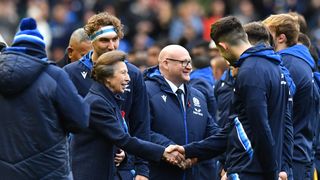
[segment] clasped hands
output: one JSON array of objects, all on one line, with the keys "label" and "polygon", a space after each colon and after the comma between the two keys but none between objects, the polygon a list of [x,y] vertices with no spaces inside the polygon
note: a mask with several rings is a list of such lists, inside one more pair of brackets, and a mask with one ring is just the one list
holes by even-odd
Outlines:
[{"label": "clasped hands", "polygon": [[184,170],[191,167],[193,165],[197,163],[197,158],[191,158],[185,159],[185,150],[183,146],[175,145],[169,145],[165,150],[163,154],[163,159],[165,160],[169,163],[177,166]]}]

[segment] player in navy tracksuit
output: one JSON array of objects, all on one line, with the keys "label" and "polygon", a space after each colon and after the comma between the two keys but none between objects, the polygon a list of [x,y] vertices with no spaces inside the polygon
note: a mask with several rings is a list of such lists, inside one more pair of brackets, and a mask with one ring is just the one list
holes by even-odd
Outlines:
[{"label": "player in navy tracksuit", "polygon": [[293,98],[293,111],[292,118],[294,130],[294,139],[293,162],[293,178],[298,180],[303,179],[311,179],[312,173],[312,163],[313,157],[312,150],[312,146],[315,131],[313,127],[317,127],[316,121],[318,116],[318,112],[317,105],[319,101],[319,94],[314,83],[313,72],[313,68],[315,68],[315,64],[309,52],[308,48],[303,45],[297,45],[299,30],[297,19],[287,14],[279,14],[277,15],[272,15],[262,22],[269,28],[269,29],[273,37],[276,51],[282,56],[283,64],[289,71],[296,86],[296,92]]},{"label": "player in navy tracksuit", "polygon": [[[262,44],[252,47],[248,41],[240,22],[233,16],[224,18],[215,23],[212,27],[211,35],[218,47],[223,57],[227,59],[239,69],[235,85],[233,104],[233,111],[239,117],[233,119],[236,126],[232,130],[228,140],[227,170],[229,179],[239,178],[242,179],[277,179],[280,171],[283,152],[284,134],[284,124],[286,113],[286,109],[288,101],[289,91],[283,74],[280,65],[281,60],[280,56],[275,54],[272,47],[268,47]],[[214,141],[224,138],[216,135],[209,138],[205,141],[185,146],[186,157],[193,157],[208,158],[218,151],[217,147],[214,147]],[[236,63],[235,59],[239,59]]]},{"label": "player in navy tracksuit", "polygon": [[[206,100],[203,94],[194,88],[187,84],[188,79],[191,68],[189,61],[185,60],[190,58],[188,52],[183,47],[176,45],[169,45],[162,50],[159,56],[161,60],[158,67],[149,68],[145,73],[146,84],[149,97],[151,124],[151,141],[166,147],[172,144],[177,144],[182,145],[201,140],[217,132],[218,128],[211,117],[208,112]],[[212,169],[214,166],[213,160],[209,160],[200,163],[184,171],[174,166],[162,163],[150,163],[150,179],[166,179],[170,180],[183,179],[214,179]],[[180,88],[184,89],[184,105],[180,104],[174,89],[180,89]],[[182,66],[182,62],[186,62],[186,64]],[[170,70],[166,69],[167,66]]]},{"label": "player in navy tracksuit", "polygon": [[192,71],[190,75],[190,80],[189,84],[204,94],[207,100],[208,111],[212,117],[216,117],[216,112],[217,108],[216,101],[214,94],[214,88],[213,90],[214,84],[214,80],[211,67],[204,67],[206,68],[197,69]]},{"label": "player in navy tracksuit", "polygon": [[305,168],[306,175],[311,177],[312,169],[313,156],[312,147],[313,139],[316,132],[314,127],[317,127],[317,123],[318,111],[317,109],[319,101],[319,93],[313,79],[313,69],[315,65],[314,61],[307,47],[303,45],[294,45],[294,46],[278,51],[278,52],[282,57],[284,65],[288,68],[290,72],[297,87],[297,92],[293,99],[293,112],[294,134],[293,169],[294,174]]},{"label": "player in navy tracksuit", "polygon": [[230,113],[231,102],[233,95],[234,84],[235,80],[233,76],[232,78],[232,73],[230,69],[224,71],[223,75],[222,75],[220,80],[218,80],[215,86],[214,92],[215,96],[217,99],[217,109],[218,115],[217,122],[220,127],[224,127],[228,122],[229,113]]},{"label": "player in navy tracksuit", "polygon": [[[94,15],[89,23],[85,27],[87,33],[91,39],[93,48],[93,51],[91,51],[81,58],[80,60],[67,65],[63,68],[69,75],[78,90],[79,94],[83,96],[86,96],[93,81],[91,78],[91,71],[93,67],[93,63],[102,53],[118,49],[120,39],[123,37],[120,20],[113,16],[107,13],[99,13],[101,14]],[[122,105],[121,110],[122,110],[129,127],[129,133],[133,136],[135,136],[144,140],[150,140],[150,134],[149,119],[148,110],[149,109],[146,89],[141,72],[135,66],[128,62],[126,63],[131,81],[123,94],[120,95],[125,99]],[[133,155],[128,157],[126,162],[121,163],[119,169],[123,170],[118,174],[123,178],[133,179],[133,175],[148,177],[149,175],[148,162],[138,157],[134,159]],[[133,169],[137,172],[131,171]]]}]

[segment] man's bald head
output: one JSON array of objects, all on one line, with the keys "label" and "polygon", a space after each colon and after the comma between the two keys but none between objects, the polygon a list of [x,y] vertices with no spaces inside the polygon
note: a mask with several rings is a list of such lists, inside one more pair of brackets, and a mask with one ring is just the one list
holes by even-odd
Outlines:
[{"label": "man's bald head", "polygon": [[179,54],[184,53],[188,53],[189,55],[189,52],[183,47],[179,45],[169,45],[165,47],[160,51],[158,60],[159,62],[159,64],[164,60],[167,58],[173,58],[175,59],[179,57]]},{"label": "man's bald head", "polygon": [[165,47],[160,51],[158,60],[159,62],[159,69],[162,75],[173,83],[178,87],[183,83],[184,83],[190,80],[190,79],[189,75],[192,69],[191,62],[191,58],[189,52],[183,47],[179,45],[169,45]]},{"label": "man's bald head", "polygon": [[84,55],[92,49],[92,46],[89,38],[83,28],[78,28],[80,29],[76,29],[72,34],[69,41],[68,52],[68,56],[71,61],[72,62],[78,60]]}]

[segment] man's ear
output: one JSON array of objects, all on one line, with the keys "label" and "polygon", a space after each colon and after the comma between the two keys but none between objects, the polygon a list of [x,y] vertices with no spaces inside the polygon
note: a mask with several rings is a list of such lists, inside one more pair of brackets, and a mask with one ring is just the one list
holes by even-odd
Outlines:
[{"label": "man's ear", "polygon": [[226,50],[228,49],[228,45],[227,44],[223,42],[220,42],[218,43],[220,47],[221,46],[224,50]]},{"label": "man's ear", "polygon": [[287,41],[286,35],[285,34],[281,34],[277,37],[278,43],[286,43]]},{"label": "man's ear", "polygon": [[71,59],[72,54],[73,50],[73,48],[72,48],[69,46],[68,45],[67,51],[69,59]]}]

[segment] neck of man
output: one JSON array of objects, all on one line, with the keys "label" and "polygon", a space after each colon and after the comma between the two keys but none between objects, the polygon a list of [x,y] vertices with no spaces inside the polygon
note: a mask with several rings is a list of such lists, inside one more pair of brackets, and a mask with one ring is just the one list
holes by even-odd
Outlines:
[{"label": "neck of man", "polygon": [[183,84],[183,83],[175,81],[175,80],[163,74],[163,77],[171,82],[178,88]]},{"label": "neck of man", "polygon": [[276,49],[276,52],[280,51],[289,47],[284,43],[280,43],[278,44],[277,45],[275,49]]},{"label": "neck of man", "polygon": [[94,51],[93,51],[91,59],[94,64],[95,64],[95,63],[99,57],[97,53]]},{"label": "neck of man", "polygon": [[242,54],[248,49],[252,47],[253,46],[249,43],[244,43],[234,48],[235,56],[236,54],[237,59],[239,59]]}]

